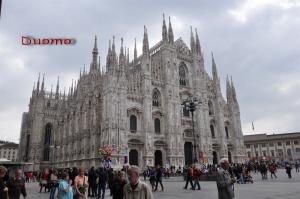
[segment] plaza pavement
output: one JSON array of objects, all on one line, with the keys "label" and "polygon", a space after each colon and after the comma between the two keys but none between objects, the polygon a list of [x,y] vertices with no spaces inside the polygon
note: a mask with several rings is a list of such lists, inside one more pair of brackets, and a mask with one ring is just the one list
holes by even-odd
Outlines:
[{"label": "plaza pavement", "polygon": [[[279,170],[277,173],[278,179],[270,179],[270,174],[268,180],[261,180],[261,174],[252,174],[254,180],[254,184],[235,184],[235,191],[236,199],[300,199],[300,173],[295,173],[295,169],[293,169],[292,174],[293,178],[289,180],[284,170]],[[169,179],[163,179],[165,189],[164,193],[160,191],[160,185],[157,192],[154,192],[154,198],[159,199],[187,199],[189,198],[194,199],[218,199],[216,183],[214,182],[200,182],[202,190],[184,190],[183,188],[185,184],[182,177],[172,177]],[[49,193],[38,193],[39,188],[37,183],[30,183],[26,185],[28,193],[28,199],[49,199]],[[109,190],[107,190],[105,198],[111,198],[109,195]]]}]

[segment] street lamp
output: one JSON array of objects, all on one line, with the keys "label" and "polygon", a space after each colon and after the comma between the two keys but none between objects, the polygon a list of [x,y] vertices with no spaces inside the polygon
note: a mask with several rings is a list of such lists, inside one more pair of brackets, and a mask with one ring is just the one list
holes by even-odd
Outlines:
[{"label": "street lamp", "polygon": [[60,149],[60,146],[56,144],[52,145],[50,147],[53,151],[52,162],[52,167],[54,164],[55,156],[54,158],[55,154],[55,149]]},{"label": "street lamp", "polygon": [[194,142],[193,146],[194,150],[194,163],[198,162],[197,161],[196,143],[196,141],[194,127],[194,111],[196,110],[197,106],[201,104],[202,102],[195,97],[189,97],[184,101],[183,101],[181,105],[188,111],[190,111],[192,116],[192,130]]}]

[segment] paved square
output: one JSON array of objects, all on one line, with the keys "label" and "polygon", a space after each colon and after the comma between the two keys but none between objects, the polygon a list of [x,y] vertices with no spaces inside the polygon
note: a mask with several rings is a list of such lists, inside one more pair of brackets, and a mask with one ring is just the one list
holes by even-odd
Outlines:
[{"label": "paved square", "polygon": [[[254,184],[235,184],[235,192],[236,198],[241,199],[300,199],[300,173],[295,173],[294,168],[292,171],[293,178],[289,180],[284,170],[277,171],[278,179],[270,179],[262,181],[260,174],[253,174],[254,180]],[[202,190],[198,191],[188,190],[183,189],[185,183],[181,177],[172,177],[169,179],[164,179],[163,184],[164,182],[165,190],[164,192],[159,191],[154,193],[154,198],[167,199],[181,199],[185,198],[202,199],[217,199],[217,188],[215,182],[201,182]],[[38,193],[39,188],[37,183],[28,183],[27,187],[29,195],[28,194],[28,199],[49,199],[49,193]],[[109,195],[109,191],[107,190],[105,198],[111,198]]]}]

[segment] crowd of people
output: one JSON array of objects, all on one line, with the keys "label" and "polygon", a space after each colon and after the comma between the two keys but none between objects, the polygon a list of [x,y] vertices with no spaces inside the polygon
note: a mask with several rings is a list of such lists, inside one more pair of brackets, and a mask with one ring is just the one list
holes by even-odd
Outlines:
[{"label": "crowd of people", "polygon": [[[245,164],[237,163],[231,164],[225,159],[222,158],[219,165],[191,165],[181,168],[162,168],[159,164],[155,167],[148,167],[141,172],[137,166],[124,166],[122,170],[114,170],[109,167],[92,167],[88,170],[82,167],[78,168],[58,169],[45,169],[41,172],[27,172],[23,173],[21,169],[16,169],[14,178],[9,178],[6,167],[0,166],[0,199],[19,199],[21,195],[26,199],[27,195],[25,183],[39,182],[39,192],[49,192],[50,199],[85,199],[92,197],[99,199],[103,199],[108,188],[110,195],[113,199],[145,198],[149,199],[153,198],[152,192],[160,190],[164,192],[163,178],[169,178],[169,177],[183,174],[185,181],[184,189],[187,189],[190,184],[190,190],[201,190],[200,181],[209,179],[216,180],[218,189],[220,194],[225,186],[228,190],[228,186],[232,187],[234,183],[244,184],[249,183],[253,183],[253,179],[251,174],[256,174],[261,173],[262,179],[267,181],[269,172],[270,178],[277,178],[276,172],[279,167],[284,168],[288,177],[292,179],[292,165],[288,163],[284,165],[279,165],[274,162],[249,162]],[[294,165],[297,174],[299,171],[299,164],[297,161]],[[142,174],[144,182],[138,177]],[[145,182],[149,179],[150,186]],[[227,179],[226,183],[220,181]],[[232,197],[231,192],[228,198]]]}]

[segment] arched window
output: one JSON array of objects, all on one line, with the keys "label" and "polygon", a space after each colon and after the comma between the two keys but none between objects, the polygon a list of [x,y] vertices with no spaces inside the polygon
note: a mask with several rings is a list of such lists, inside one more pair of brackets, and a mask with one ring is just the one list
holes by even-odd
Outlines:
[{"label": "arched window", "polygon": [[183,107],[183,116],[185,117],[189,117],[190,115],[190,111],[185,108],[187,107]]},{"label": "arched window", "polygon": [[188,82],[187,76],[187,72],[186,65],[184,63],[181,63],[180,67],[179,65],[179,84],[182,86],[187,86]]},{"label": "arched window", "polygon": [[46,145],[50,145],[51,137],[52,130],[52,126],[49,122],[45,127],[45,133],[44,144]]},{"label": "arched window", "polygon": [[161,119],[155,118],[154,122],[155,132],[155,133],[160,134],[161,133],[160,120]]},{"label": "arched window", "polygon": [[135,115],[131,115],[130,118],[130,131],[132,132],[136,132],[137,130],[137,117]]},{"label": "arched window", "polygon": [[228,127],[226,125],[225,128],[226,137],[228,140],[229,136]]},{"label": "arched window", "polygon": [[153,102],[153,106],[159,107],[160,105],[161,107],[161,95],[158,89],[155,88],[153,91],[152,98]]},{"label": "arched window", "polygon": [[46,123],[45,130],[44,145],[44,149],[43,160],[45,161],[49,161],[50,159],[50,147],[52,132],[52,126],[49,122],[47,125]]},{"label": "arched window", "polygon": [[208,103],[209,115],[213,115],[213,106],[211,101],[208,101]]},{"label": "arched window", "polygon": [[50,108],[51,104],[50,105],[50,101],[47,101],[47,108]]},{"label": "arched window", "polygon": [[213,125],[210,125],[211,137],[214,138],[215,138],[215,134],[214,127]]}]

